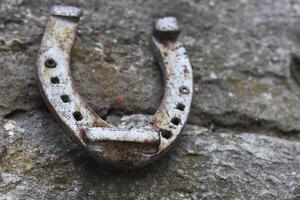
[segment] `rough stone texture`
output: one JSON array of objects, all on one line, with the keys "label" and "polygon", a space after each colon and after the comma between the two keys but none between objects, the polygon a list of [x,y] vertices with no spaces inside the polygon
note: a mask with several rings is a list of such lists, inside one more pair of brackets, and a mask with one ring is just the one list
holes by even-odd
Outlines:
[{"label": "rough stone texture", "polygon": [[[300,199],[300,91],[297,70],[291,71],[300,67],[299,57],[300,41],[300,2],[295,0],[245,0],[217,1],[201,0],[145,1],[141,0],[105,1],[64,0],[58,1],[24,0],[0,0],[0,161],[0,199],[268,199]],[[138,123],[143,117],[134,114],[153,114],[158,106],[163,92],[161,72],[153,60],[149,44],[153,18],[166,15],[176,15],[183,29],[180,38],[188,50],[194,69],[195,93],[190,120],[175,148],[166,156],[145,168],[132,171],[119,171],[98,164],[90,158],[69,139],[45,108],[37,89],[34,72],[35,58],[50,8],[54,3],[74,5],[83,9],[77,40],[72,52],[72,71],[81,93],[99,115],[114,123]]]}]

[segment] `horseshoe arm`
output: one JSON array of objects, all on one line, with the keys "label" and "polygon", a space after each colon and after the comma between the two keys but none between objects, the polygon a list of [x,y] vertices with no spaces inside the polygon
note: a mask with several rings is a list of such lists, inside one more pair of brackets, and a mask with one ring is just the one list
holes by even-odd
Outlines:
[{"label": "horseshoe arm", "polygon": [[160,66],[164,76],[164,96],[161,104],[158,110],[155,114],[152,123],[156,129],[160,130],[162,138],[160,148],[160,152],[164,151],[173,144],[180,133],[187,120],[189,113],[192,100],[193,90],[192,68],[185,49],[181,43],[177,42],[177,37],[180,31],[177,21],[175,17],[164,17],[156,20],[154,24],[154,36],[152,39],[152,44],[154,52],[154,55]]},{"label": "horseshoe arm", "polygon": [[56,116],[68,133],[74,133],[69,135],[84,146],[85,144],[82,138],[82,128],[98,126],[103,127],[108,127],[109,125],[99,117],[97,115],[81,98],[76,87],[73,83],[69,66],[70,66],[70,52],[74,42],[78,25],[78,21],[80,14],[80,9],[72,7],[53,6],[51,12],[51,14],[48,20],[38,55],[37,64],[37,76],[40,89],[46,102],[52,113]]}]

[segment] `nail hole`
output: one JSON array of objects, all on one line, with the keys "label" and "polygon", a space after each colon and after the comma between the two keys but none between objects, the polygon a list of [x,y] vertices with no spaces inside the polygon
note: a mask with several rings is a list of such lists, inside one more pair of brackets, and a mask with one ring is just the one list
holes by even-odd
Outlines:
[{"label": "nail hole", "polygon": [[179,91],[183,94],[189,94],[190,91],[188,87],[186,86],[181,86],[179,89]]},{"label": "nail hole", "polygon": [[70,99],[68,95],[61,95],[61,98],[64,103],[70,102]]},{"label": "nail hole", "polygon": [[168,130],[161,130],[161,134],[163,138],[168,139],[172,137],[172,132]]},{"label": "nail hole", "polygon": [[177,117],[173,117],[171,120],[172,123],[177,126],[179,124],[181,120]]},{"label": "nail hole", "polygon": [[176,107],[178,110],[184,111],[185,107],[186,106],[182,103],[178,103]]},{"label": "nail hole", "polygon": [[76,121],[81,121],[83,118],[82,114],[80,113],[82,112],[76,111],[73,113],[73,115]]},{"label": "nail hole", "polygon": [[60,82],[59,78],[56,76],[55,77],[51,77],[51,79],[50,77],[51,83],[55,84],[59,84]]},{"label": "nail hole", "polygon": [[55,60],[50,58],[45,61],[45,66],[49,68],[55,68],[57,64]]}]

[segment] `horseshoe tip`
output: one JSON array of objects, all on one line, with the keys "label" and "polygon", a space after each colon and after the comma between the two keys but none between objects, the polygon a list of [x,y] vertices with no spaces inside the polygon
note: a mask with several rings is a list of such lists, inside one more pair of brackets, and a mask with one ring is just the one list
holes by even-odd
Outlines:
[{"label": "horseshoe tip", "polygon": [[176,17],[170,16],[166,17],[164,17],[156,19],[154,22],[154,35],[157,39],[165,41],[168,40],[172,41],[176,40],[180,32],[180,30]]},{"label": "horseshoe tip", "polygon": [[51,12],[50,10],[51,15],[57,16],[72,17],[76,17],[76,18],[80,17],[81,13],[81,9],[77,8],[78,7],[66,6],[58,5],[54,5],[53,7],[52,5]]}]

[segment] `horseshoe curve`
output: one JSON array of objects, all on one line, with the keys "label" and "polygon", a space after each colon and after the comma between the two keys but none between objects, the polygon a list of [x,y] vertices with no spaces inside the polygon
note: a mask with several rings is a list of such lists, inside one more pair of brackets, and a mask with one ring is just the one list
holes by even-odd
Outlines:
[{"label": "horseshoe curve", "polygon": [[187,120],[192,100],[193,88],[192,68],[185,50],[177,40],[180,31],[175,17],[166,17],[155,20],[154,25],[154,35],[151,39],[155,58],[158,62],[162,70],[164,77],[164,95],[161,103],[150,124],[142,128],[135,128],[121,129],[110,125],[99,117],[85,102],[80,96],[72,79],[70,69],[70,53],[75,39],[79,18],[81,14],[81,10],[75,7],[63,6],[53,6],[44,33],[37,59],[37,66],[36,70],[38,83],[42,95],[49,109],[62,125],[71,138],[87,150],[98,161],[111,164],[116,167],[127,168],[131,168],[143,166],[158,158],[166,152],[175,142],[183,127]]}]

